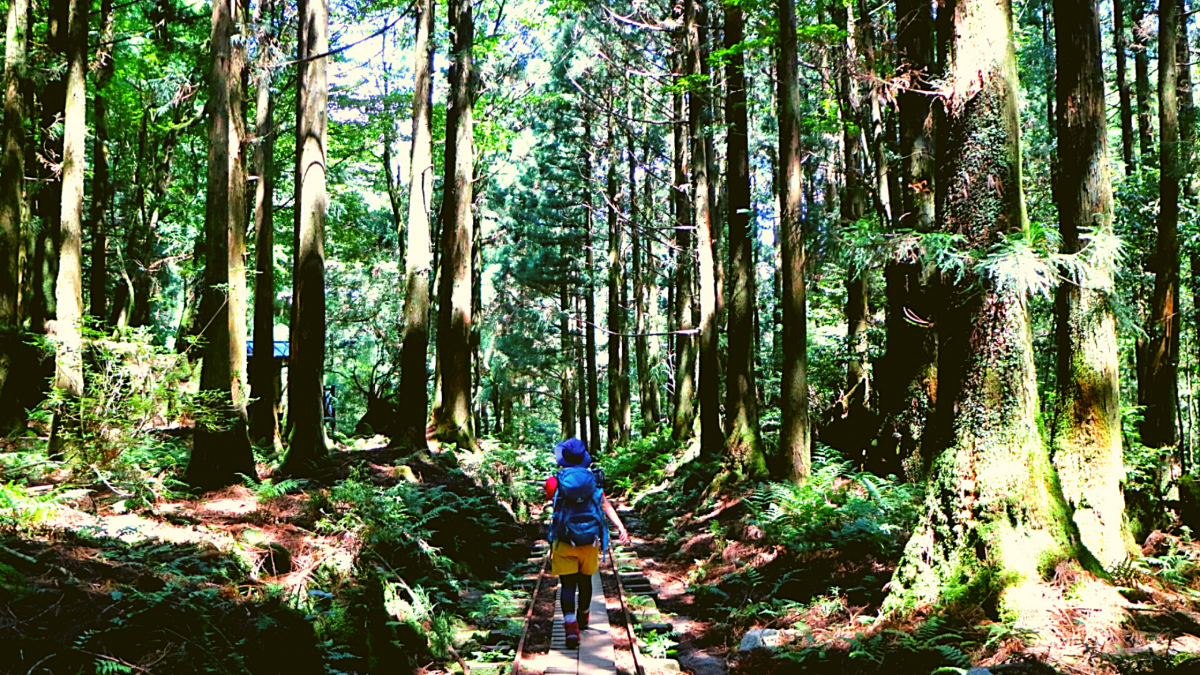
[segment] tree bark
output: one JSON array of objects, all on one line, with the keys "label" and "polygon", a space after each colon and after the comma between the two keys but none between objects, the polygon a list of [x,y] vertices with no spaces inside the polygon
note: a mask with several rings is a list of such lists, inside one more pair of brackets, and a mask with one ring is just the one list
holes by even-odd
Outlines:
[{"label": "tree bark", "polygon": [[573,295],[575,324],[580,327],[580,332],[574,334],[573,347],[577,384],[577,403],[579,438],[584,444],[585,448],[591,448],[591,439],[589,426],[587,360],[584,355],[585,345],[582,331],[585,330],[583,321],[582,298],[578,295]]},{"label": "tree bark", "polygon": [[[950,294],[936,318],[941,338],[936,424],[940,443],[932,466],[924,517],[915,530],[892,581],[887,608],[922,605],[962,597],[996,597],[1002,614],[1021,612],[1021,594],[1010,589],[1039,582],[1058,562],[1075,555],[1049,455],[1038,431],[1038,396],[1026,290],[998,284],[977,271],[945,279]],[[939,219],[962,236],[965,250],[981,252],[994,245],[996,234],[1020,233],[1027,228],[1021,186],[1017,77],[1010,0],[961,0],[950,11],[954,25],[946,76],[953,86],[937,146],[945,197]]]},{"label": "tree bark", "polygon": [[300,476],[314,475],[322,469],[329,451],[324,425],[324,377],[326,328],[325,267],[325,236],[327,205],[327,130],[328,110],[327,57],[321,56],[329,51],[327,0],[301,0],[300,10],[302,33],[298,78],[300,89],[298,109],[302,114],[297,118],[297,170],[295,181],[299,193],[296,201],[297,221],[294,234],[293,315],[290,338],[288,419],[291,429],[289,449],[282,470],[284,474]]},{"label": "tree bark", "polygon": [[576,416],[574,354],[572,335],[570,328],[571,298],[566,283],[560,285],[559,298],[560,304],[559,321],[560,343],[560,396],[561,400],[560,419],[561,436],[565,439],[576,437]]},{"label": "tree bark", "polygon": [[1113,16],[1114,22],[1113,31],[1116,60],[1116,86],[1118,91],[1122,139],[1122,154],[1125,176],[1132,175],[1134,168],[1134,147],[1133,112],[1130,88],[1127,73],[1127,53],[1129,42],[1125,25],[1125,7],[1124,0],[1113,0]]},{"label": "tree bark", "polygon": [[[657,427],[657,397],[656,386],[650,372],[649,339],[646,335],[648,322],[646,296],[646,276],[645,263],[647,243],[641,232],[643,226],[638,201],[640,197],[637,192],[637,163],[634,133],[629,133],[628,138],[629,194],[631,229],[632,277],[635,316],[634,329],[634,346],[642,424],[641,432],[643,437],[653,435]],[[645,221],[652,222],[651,211],[647,207]],[[647,174],[643,182],[648,191],[651,179]],[[649,153],[643,155],[644,161],[649,162]]]},{"label": "tree bark", "polygon": [[616,207],[618,198],[616,166],[619,156],[614,137],[614,122],[611,116],[608,121],[606,181],[608,242],[607,328],[608,332],[608,399],[607,450],[627,446],[630,440],[630,408],[627,364],[628,360],[625,351],[625,305],[623,301],[625,282],[622,253],[623,243],[623,228],[619,221]]},{"label": "tree bark", "polygon": [[275,178],[274,151],[275,140],[274,113],[274,98],[271,92],[273,65],[271,55],[275,42],[275,0],[259,0],[259,61],[257,77],[256,143],[254,157],[254,171],[258,178],[255,187],[255,251],[256,273],[254,305],[254,348],[249,370],[252,401],[248,410],[252,440],[259,446],[274,447],[278,426],[278,404],[276,398],[275,381],[278,370],[274,354],[275,278],[274,253],[274,223],[273,218]]},{"label": "tree bark", "polygon": [[[686,173],[686,136],[682,94],[677,90],[672,92],[673,118],[676,122],[672,125],[673,137],[673,195],[675,218],[675,286],[673,310],[676,316],[675,326],[679,332],[675,339],[674,392],[672,419],[672,438],[679,443],[691,437],[695,418],[694,402],[696,361],[693,310],[694,301],[693,288],[692,228],[688,198],[688,179]],[[682,72],[684,60],[684,35],[678,34],[675,40],[675,72]],[[676,83],[683,82],[680,75]]]},{"label": "tree bark", "polygon": [[1117,335],[1112,307],[1114,258],[1104,252],[1103,240],[1113,237],[1113,199],[1109,173],[1105,95],[1099,7],[1096,0],[1054,0],[1057,52],[1057,95],[1059,175],[1059,221],[1064,253],[1085,255],[1092,268],[1089,274],[1074,278],[1065,274],[1057,290],[1058,391],[1051,444],[1052,458],[1082,544],[1105,568],[1127,557],[1129,545],[1123,535],[1124,501],[1121,483],[1124,474],[1121,441]]},{"label": "tree bark", "polygon": [[1181,320],[1178,301],[1180,272],[1178,230],[1180,173],[1179,160],[1180,138],[1176,92],[1178,73],[1176,50],[1178,9],[1174,0],[1165,0],[1159,8],[1159,116],[1160,140],[1159,149],[1160,185],[1156,249],[1148,267],[1155,273],[1154,289],[1150,304],[1145,338],[1139,340],[1140,363],[1139,402],[1145,409],[1140,431],[1142,443],[1150,447],[1174,446],[1178,440],[1176,426],[1178,385],[1177,378]]},{"label": "tree bark", "polygon": [[1154,162],[1154,150],[1150,122],[1151,113],[1150,106],[1149,53],[1148,35],[1144,23],[1148,0],[1132,0],[1132,23],[1135,69],[1135,90],[1137,110],[1137,124],[1142,166],[1152,166]]},{"label": "tree bark", "polygon": [[402,351],[400,394],[396,436],[391,443],[421,449],[426,449],[426,428],[429,404],[427,391],[429,322],[432,258],[430,229],[433,195],[432,133],[431,128],[433,59],[435,48],[433,36],[434,0],[422,0],[417,20],[414,56],[413,133],[407,232],[405,323]]},{"label": "tree bark", "polygon": [[[85,173],[86,109],[87,18],[90,7],[89,0],[69,0],[66,49],[68,66],[64,114],[63,151],[59,263],[56,291],[57,318],[55,331],[57,340],[55,386],[67,400],[66,406],[83,394],[83,378],[81,322],[83,311],[82,278],[82,222]],[[66,445],[63,428],[65,410],[60,407],[54,414],[48,451],[51,458],[62,458]]]},{"label": "tree bark", "polygon": [[[643,424],[643,435],[648,436],[657,433],[661,418],[659,383],[653,372],[654,364],[658,364],[660,359],[658,338],[653,336],[641,336],[638,349],[645,354],[645,366],[639,361],[639,390],[641,397]],[[658,325],[657,276],[654,261],[654,238],[646,236],[641,239],[639,258],[641,266],[639,288],[637,297],[640,310],[645,316],[639,323],[638,334],[650,332]],[[649,174],[651,152],[650,135],[645,133],[643,150],[646,166],[643,184],[643,212],[647,223],[653,223],[654,193],[654,184]]]},{"label": "tree bark", "polygon": [[685,4],[685,31],[688,42],[688,74],[696,83],[688,92],[688,116],[691,144],[692,200],[700,278],[700,302],[699,339],[700,345],[700,378],[701,456],[717,457],[723,451],[725,443],[720,414],[720,368],[718,334],[718,283],[716,265],[707,155],[705,144],[704,108],[708,103],[708,79],[703,77],[700,30],[696,18],[703,0],[687,0]]},{"label": "tree bark", "polygon": [[18,398],[19,383],[9,377],[20,369],[15,368],[22,347],[21,326],[23,319],[20,303],[20,256],[24,226],[25,140],[24,126],[27,114],[22,83],[26,76],[29,30],[29,0],[10,0],[8,9],[4,74],[5,95],[2,128],[0,132],[0,229],[0,436],[5,436],[24,424],[24,410]]},{"label": "tree bark", "polygon": [[453,59],[449,74],[450,90],[447,114],[447,140],[443,205],[442,257],[440,262],[437,358],[440,364],[441,380],[440,405],[433,412],[433,438],[464,448],[473,448],[477,444],[471,427],[471,384],[472,282],[471,265],[474,229],[472,221],[474,147],[473,142],[473,103],[474,97],[473,42],[474,30],[472,4],[467,0],[450,0],[448,4]]},{"label": "tree bark", "polygon": [[759,432],[755,370],[755,335],[754,316],[757,297],[754,260],[754,220],[751,216],[751,197],[747,99],[744,58],[738,47],[743,40],[744,14],[738,5],[726,4],[724,8],[725,24],[725,48],[731,52],[727,66],[726,119],[730,125],[727,142],[728,244],[729,248],[727,269],[729,280],[728,364],[726,390],[726,428],[728,432],[725,451],[727,464],[737,478],[756,480],[767,477],[767,469]]},{"label": "tree bark", "polygon": [[781,422],[777,476],[799,482],[807,479],[811,472],[811,435],[808,406],[807,363],[807,318],[805,272],[806,262],[805,235],[802,208],[802,170],[800,127],[800,103],[795,8],[792,0],[779,0],[776,7],[780,34],[777,71],[778,75],[779,162],[781,193],[782,253],[783,278],[782,283],[783,361],[781,380]]},{"label": "tree bark", "polygon": [[238,481],[240,474],[256,479],[255,468],[246,423],[244,377],[238,366],[245,363],[245,309],[239,318],[236,285],[238,276],[232,267],[242,265],[245,224],[245,173],[240,158],[242,151],[242,80],[245,52],[233,44],[236,22],[243,17],[239,0],[224,0],[213,3],[211,44],[212,65],[210,73],[209,134],[205,226],[205,246],[206,258],[201,305],[203,351],[200,390],[211,406],[211,418],[198,423],[186,475],[187,483],[202,490],[216,489]]},{"label": "tree bark", "polygon": [[601,447],[601,436],[599,418],[598,368],[597,361],[595,297],[595,286],[596,268],[592,233],[594,217],[592,186],[593,176],[592,153],[593,137],[589,110],[584,119],[583,180],[584,184],[584,239],[586,254],[587,275],[585,304],[586,314],[586,352],[587,404],[589,423],[589,434],[593,450]]},{"label": "tree bark", "polygon": [[100,19],[100,46],[97,51],[97,62],[95,78],[96,89],[93,98],[93,173],[91,215],[92,235],[89,288],[89,314],[95,319],[101,321],[106,318],[107,268],[107,236],[109,204],[111,197],[107,143],[108,137],[106,89],[114,74],[114,63],[111,51],[114,29],[112,0],[101,0]]}]

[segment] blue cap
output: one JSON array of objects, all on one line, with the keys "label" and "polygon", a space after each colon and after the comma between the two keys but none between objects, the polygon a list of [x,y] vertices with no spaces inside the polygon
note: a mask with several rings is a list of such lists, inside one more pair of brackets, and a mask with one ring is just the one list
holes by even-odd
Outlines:
[{"label": "blue cap", "polygon": [[559,465],[564,467],[571,466],[589,466],[592,460],[582,441],[576,438],[570,438],[556,445],[554,450],[555,460]]}]

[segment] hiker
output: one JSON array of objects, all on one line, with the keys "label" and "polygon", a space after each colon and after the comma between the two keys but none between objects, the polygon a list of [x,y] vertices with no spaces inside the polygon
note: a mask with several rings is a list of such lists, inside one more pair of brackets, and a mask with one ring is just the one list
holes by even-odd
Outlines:
[{"label": "hiker", "polygon": [[[552,550],[551,573],[560,577],[562,586],[562,608],[567,649],[578,648],[580,630],[587,630],[592,589],[592,576],[598,569],[600,556],[610,543],[608,529],[600,515],[602,511],[617,528],[619,544],[629,541],[626,530],[615,510],[604,494],[601,474],[591,468],[591,458],[582,441],[572,437],[555,446],[555,460],[561,469],[545,483],[546,497],[555,503],[550,534]],[[576,588],[578,592],[580,608],[576,614]]]}]

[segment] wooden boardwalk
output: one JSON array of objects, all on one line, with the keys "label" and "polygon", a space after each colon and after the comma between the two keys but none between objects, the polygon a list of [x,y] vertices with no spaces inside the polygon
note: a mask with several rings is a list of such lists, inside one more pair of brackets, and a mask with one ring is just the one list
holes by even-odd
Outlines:
[{"label": "wooden boardwalk", "polygon": [[590,601],[590,623],[586,631],[581,631],[579,648],[567,651],[561,606],[561,583],[555,597],[555,612],[549,653],[544,657],[545,675],[616,675],[614,647],[610,632],[608,614],[600,575],[598,571],[592,577],[593,592]]}]

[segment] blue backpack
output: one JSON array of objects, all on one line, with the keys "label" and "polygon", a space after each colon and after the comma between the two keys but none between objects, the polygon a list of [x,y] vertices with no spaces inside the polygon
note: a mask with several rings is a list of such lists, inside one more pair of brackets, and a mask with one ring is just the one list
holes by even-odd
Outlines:
[{"label": "blue backpack", "polygon": [[563,542],[576,546],[592,545],[598,541],[602,542],[602,551],[607,550],[609,541],[608,528],[604,526],[602,511],[603,492],[594,472],[585,466],[564,467],[556,473],[557,487],[553,503],[554,508],[551,523],[550,542]]}]

